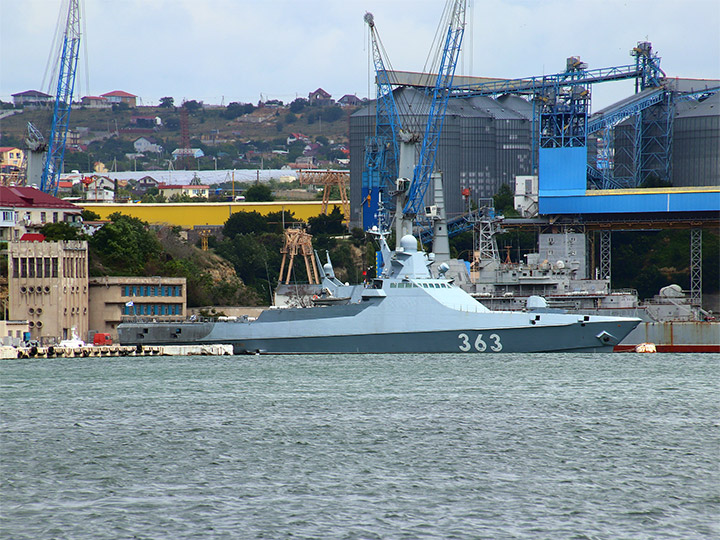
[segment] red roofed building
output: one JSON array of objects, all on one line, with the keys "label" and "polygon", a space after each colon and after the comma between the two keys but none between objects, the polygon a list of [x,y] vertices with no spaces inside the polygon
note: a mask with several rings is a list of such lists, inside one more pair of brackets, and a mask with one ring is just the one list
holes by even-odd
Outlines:
[{"label": "red roofed building", "polygon": [[100,95],[104,98],[112,105],[122,103],[126,103],[129,107],[134,108],[136,107],[136,102],[137,96],[126,92],[117,90],[107,93]]},{"label": "red roofed building", "polygon": [[0,240],[10,241],[20,239],[26,232],[35,232],[46,223],[69,222],[80,222],[82,208],[32,187],[17,186],[13,187],[0,186]]},{"label": "red roofed building", "polygon": [[112,105],[107,98],[100,96],[85,96],[81,98],[81,105],[88,108],[108,108]]},{"label": "red roofed building", "polygon": [[322,88],[319,88],[313,92],[309,93],[308,100],[311,105],[332,105],[335,101],[331,99],[331,95]]}]

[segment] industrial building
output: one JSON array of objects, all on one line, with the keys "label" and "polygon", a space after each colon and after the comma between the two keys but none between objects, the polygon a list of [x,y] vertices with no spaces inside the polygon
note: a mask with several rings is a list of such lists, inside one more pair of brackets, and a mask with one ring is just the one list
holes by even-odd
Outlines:
[{"label": "industrial building", "polygon": [[[445,203],[448,220],[467,211],[467,206],[461,195],[463,189],[470,189],[473,199],[493,196],[502,184],[514,184],[515,176],[533,174],[532,122],[533,114],[532,104],[517,96],[506,95],[498,98],[479,96],[453,98],[449,101],[437,152],[436,170],[442,171],[445,191]],[[374,133],[376,113],[374,101],[353,114],[350,119],[350,172],[352,221],[359,224],[363,157],[366,138]],[[422,111],[416,115],[401,114],[403,125],[422,132],[430,105],[430,98],[421,89],[402,87],[395,90],[395,99],[401,111]],[[433,204],[432,196],[428,193],[426,203]]]},{"label": "industrial building", "polygon": [[[589,173],[611,169],[617,184],[597,187],[637,187],[649,179],[663,180],[677,187],[720,185],[720,93],[711,93],[704,99],[677,99],[684,95],[720,85],[718,81],[673,80],[667,84],[670,97],[641,110],[641,114],[629,115],[614,127],[611,142],[603,130],[588,135],[585,153],[588,166],[588,187],[594,189]],[[462,195],[463,189],[469,189],[472,200],[492,197],[504,183],[514,187],[515,177],[538,174],[539,144],[532,139],[541,121],[540,109],[524,97],[507,93],[498,96],[480,95],[455,95],[450,98],[437,151],[436,170],[442,171],[447,216],[449,221],[467,211],[467,204]],[[351,162],[350,177],[352,222],[359,225],[362,221],[362,177],[366,139],[375,133],[376,109],[374,100],[350,117],[350,142]],[[393,90],[398,111],[414,111],[411,115],[399,113],[403,126],[417,127],[420,132],[426,121],[430,98],[421,88],[402,86]],[[625,107],[626,103],[619,103],[597,112],[598,116]],[[427,193],[426,205],[433,204],[431,192]],[[637,96],[630,96],[629,101],[637,101]]]}]

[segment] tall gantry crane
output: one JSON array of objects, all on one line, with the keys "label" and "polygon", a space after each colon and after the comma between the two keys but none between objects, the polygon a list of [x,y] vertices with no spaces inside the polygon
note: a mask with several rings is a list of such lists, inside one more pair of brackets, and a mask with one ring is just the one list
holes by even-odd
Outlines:
[{"label": "tall gantry crane", "polygon": [[53,194],[57,193],[59,177],[62,169],[76,74],[81,34],[80,29],[80,0],[69,0],[67,18],[60,51],[60,66],[54,106],[51,131],[48,143],[48,149],[42,173],[40,189],[44,192]]},{"label": "tall gantry crane", "polygon": [[405,218],[415,218],[423,208],[424,197],[430,183],[435,164],[438,142],[441,134],[451,90],[453,86],[453,79],[460,51],[465,26],[466,0],[454,0],[450,9],[446,34],[440,61],[440,65],[432,92],[432,98],[429,112],[417,165],[414,170],[412,182],[410,186],[403,212]]},{"label": "tall gantry crane", "polygon": [[[424,208],[423,203],[434,170],[438,144],[449,99],[465,26],[466,0],[448,0],[445,10],[446,31],[436,54],[438,64],[433,86],[428,86],[426,93],[429,98],[429,111],[423,134],[415,133],[403,128],[393,93],[393,84],[387,68],[389,64],[380,40],[371,14],[366,14],[365,19],[370,28],[377,89],[375,137],[367,137],[366,143],[362,198],[363,204],[363,224],[366,229],[377,223],[377,194],[389,186],[397,197],[396,224],[398,231],[407,231]],[[405,173],[413,178],[403,177]],[[398,233],[398,241],[403,234]],[[421,148],[417,153],[418,142]]]},{"label": "tall gantry crane", "polygon": [[376,78],[376,102],[375,135],[366,138],[365,144],[364,167],[362,178],[362,212],[363,228],[367,229],[377,223],[378,202],[382,191],[394,187],[398,174],[398,161],[399,155],[398,138],[399,132],[402,128],[393,93],[393,89],[388,72],[389,62],[376,27],[373,14],[367,12],[364,17],[370,33],[370,46]]}]

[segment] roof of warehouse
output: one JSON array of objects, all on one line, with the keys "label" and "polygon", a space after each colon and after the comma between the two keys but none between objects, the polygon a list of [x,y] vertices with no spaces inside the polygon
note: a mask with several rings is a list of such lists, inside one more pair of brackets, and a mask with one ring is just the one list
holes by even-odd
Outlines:
[{"label": "roof of warehouse", "polygon": [[676,118],[704,117],[713,116],[720,116],[720,92],[719,92],[701,101],[690,100],[676,104]]}]

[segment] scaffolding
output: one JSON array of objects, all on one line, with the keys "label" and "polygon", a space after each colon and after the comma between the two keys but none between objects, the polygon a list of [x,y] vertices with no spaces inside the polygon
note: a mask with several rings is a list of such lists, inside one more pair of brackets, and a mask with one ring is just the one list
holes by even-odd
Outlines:
[{"label": "scaffolding", "polygon": [[323,170],[301,169],[298,174],[298,179],[301,185],[310,185],[323,186],[322,213],[327,216],[330,196],[332,187],[337,185],[341,202],[345,222],[349,224],[350,214],[350,204],[348,196],[347,188],[350,178],[350,172],[338,170]]},{"label": "scaffolding", "polygon": [[[296,228],[289,228],[285,230],[285,242],[281,252],[283,254],[278,282],[282,284],[283,276],[285,276],[285,284],[289,284],[292,269],[295,257],[299,254],[303,256],[308,278],[309,284],[319,284],[319,274],[313,253],[312,242],[312,236],[302,229]],[[288,260],[287,255],[291,255]],[[286,262],[288,263],[286,268]]]}]

